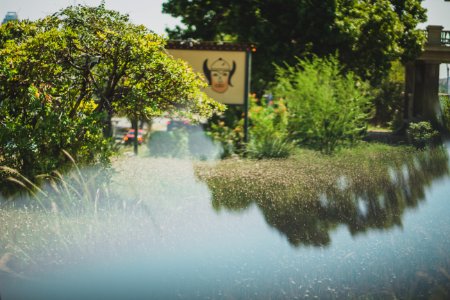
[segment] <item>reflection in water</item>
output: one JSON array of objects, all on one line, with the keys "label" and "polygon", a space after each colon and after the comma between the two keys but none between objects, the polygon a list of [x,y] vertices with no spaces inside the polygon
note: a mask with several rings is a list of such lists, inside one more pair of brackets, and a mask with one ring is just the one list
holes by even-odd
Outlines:
[{"label": "reflection in water", "polygon": [[[282,161],[259,162],[255,164],[247,165],[236,162],[229,162],[205,173],[199,172],[199,176],[206,180],[213,193],[212,205],[217,210],[225,209],[233,211],[242,211],[254,203],[260,208],[268,224],[284,234],[293,246],[307,245],[320,246],[331,245],[330,232],[342,223],[347,226],[352,235],[365,232],[370,229],[387,229],[397,226],[402,227],[402,218],[407,208],[415,208],[424,198],[425,188],[429,186],[433,180],[449,173],[447,152],[443,147],[421,152],[402,152],[392,156],[368,158],[362,162],[358,161],[352,163],[337,159],[328,161],[327,169],[318,170],[312,165],[301,165],[300,162]],[[238,172],[226,172],[238,168]]]}]

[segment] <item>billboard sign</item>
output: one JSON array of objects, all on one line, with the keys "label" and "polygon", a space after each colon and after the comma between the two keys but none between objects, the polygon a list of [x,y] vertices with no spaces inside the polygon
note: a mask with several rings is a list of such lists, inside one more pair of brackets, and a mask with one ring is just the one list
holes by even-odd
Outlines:
[{"label": "billboard sign", "polygon": [[215,100],[221,103],[226,104],[245,105],[247,100],[248,87],[249,81],[248,77],[249,75],[248,49],[233,45],[201,44],[188,45],[172,42],[168,43],[167,50],[173,57],[185,60],[191,66],[195,72],[200,73],[209,86],[204,90],[206,94]]}]

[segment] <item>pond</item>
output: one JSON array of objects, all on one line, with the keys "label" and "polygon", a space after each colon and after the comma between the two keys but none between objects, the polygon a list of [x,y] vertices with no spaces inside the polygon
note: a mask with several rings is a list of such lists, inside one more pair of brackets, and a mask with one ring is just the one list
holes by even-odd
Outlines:
[{"label": "pond", "polygon": [[[0,299],[312,299],[359,298],[420,298],[448,299],[450,295],[450,205],[449,148],[442,148],[385,160],[384,164],[368,163],[366,173],[353,174],[344,168],[326,180],[319,179],[299,184],[302,174],[294,166],[282,167],[291,181],[285,183],[281,175],[259,181],[252,178],[267,169],[263,162],[257,162],[243,174],[233,177],[233,169],[243,162],[231,162],[227,168],[234,179],[229,181],[218,175],[219,166],[205,164],[199,172],[190,162],[181,160],[129,158],[115,164],[121,179],[116,178],[114,187],[119,199],[128,198],[132,202],[120,202],[120,207],[106,215],[54,217],[50,213],[37,216],[35,212],[4,213],[0,221],[7,226],[3,231],[14,231],[14,226],[39,226],[37,230],[17,231],[13,237],[3,234],[0,246],[0,257],[5,261],[8,253],[16,258],[0,267]],[[17,220],[16,225],[9,225],[8,218]],[[70,223],[71,232],[60,228]],[[271,164],[283,164],[274,160]]]}]

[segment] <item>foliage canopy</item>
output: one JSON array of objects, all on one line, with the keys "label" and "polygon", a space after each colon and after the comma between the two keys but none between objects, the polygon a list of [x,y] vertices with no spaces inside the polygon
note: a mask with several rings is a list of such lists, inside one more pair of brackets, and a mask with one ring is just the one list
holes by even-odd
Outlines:
[{"label": "foliage canopy", "polygon": [[417,24],[426,21],[426,10],[421,6],[422,0],[326,0],[322,1],[296,0],[236,0],[220,1],[198,0],[168,0],[163,5],[163,12],[179,17],[186,28],[177,27],[168,31],[170,38],[190,38],[206,40],[224,40],[256,44],[258,49],[253,58],[253,87],[255,91],[262,92],[268,83],[273,80],[275,73],[271,63],[279,65],[284,62],[291,64],[295,63],[295,58],[309,54],[324,56],[338,52],[339,60],[361,77],[377,85],[388,72],[391,62],[400,59],[404,61],[413,58],[420,50],[425,38],[423,33],[416,29]]},{"label": "foliage canopy", "polygon": [[61,153],[62,149],[68,150],[78,162],[108,161],[107,138],[110,134],[110,121],[113,114],[121,114],[136,118],[150,118],[171,110],[182,110],[188,114],[196,114],[207,117],[222,106],[200,91],[205,84],[197,74],[183,61],[174,59],[165,52],[165,40],[142,26],[135,25],[129,22],[128,16],[106,9],[102,3],[99,7],[72,6],[36,22],[10,22],[0,27],[0,163],[17,169],[25,175],[30,176],[50,171],[62,165],[67,160]]}]

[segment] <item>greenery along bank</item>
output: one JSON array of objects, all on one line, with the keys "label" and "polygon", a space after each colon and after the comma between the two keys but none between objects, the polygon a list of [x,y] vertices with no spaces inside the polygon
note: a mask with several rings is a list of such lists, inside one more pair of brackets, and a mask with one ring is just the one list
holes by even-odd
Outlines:
[{"label": "greenery along bank", "polygon": [[298,60],[294,66],[277,67],[277,77],[266,92],[268,96],[258,99],[253,94],[249,112],[250,124],[250,140],[243,151],[242,142],[243,125],[241,121],[223,119],[210,125],[209,134],[217,141],[221,142],[224,151],[222,156],[227,156],[240,151],[253,158],[287,157],[293,151],[296,146],[314,149],[329,155],[340,148],[354,145],[363,138],[367,131],[368,123],[372,110],[373,91],[368,84],[362,80],[352,72],[344,70],[334,55],[329,57]]},{"label": "greenery along bank", "polygon": [[[129,22],[128,16],[109,10],[103,4],[97,7],[73,6],[36,22],[11,22],[0,27],[0,146],[0,164],[12,167],[28,177],[62,168],[70,162],[61,150],[66,149],[78,163],[107,163],[111,153],[108,138],[111,133],[111,118],[113,114],[128,116],[132,120],[149,119],[171,110],[182,110],[186,113],[208,117],[224,108],[200,91],[205,84],[186,64],[167,55],[164,50],[164,40],[147,29]],[[232,125],[221,122],[210,124],[209,134],[223,145],[224,156],[238,152],[255,158],[274,157],[287,157],[297,146],[311,148],[330,155],[338,149],[354,145],[363,137],[373,113],[372,104],[377,105],[377,120],[391,121],[382,114],[393,115],[397,109],[391,102],[377,102],[375,86],[383,84],[393,61],[411,58],[422,43],[422,36],[414,27],[425,16],[419,0],[402,3],[386,1],[354,3],[339,1],[320,12],[328,16],[328,27],[319,27],[307,31],[311,36],[307,39],[297,36],[288,35],[295,47],[285,40],[286,36],[273,33],[287,28],[272,13],[272,9],[278,6],[278,17],[286,15],[301,22],[308,20],[309,3],[291,3],[283,7],[272,1],[250,3],[244,1],[235,8],[208,3],[201,6],[210,9],[211,13],[201,14],[201,19],[216,14],[248,9],[249,15],[259,11],[255,28],[265,28],[268,23],[273,29],[266,32],[276,43],[262,43],[268,36],[239,31],[228,23],[228,15],[213,28],[204,28],[196,25],[199,9],[195,4],[187,10],[191,16],[182,20],[189,25],[186,30],[171,31],[174,36],[185,37],[195,33],[202,38],[260,43],[254,64],[256,89],[274,97],[252,101],[250,142],[244,146],[242,124],[238,122]],[[176,15],[178,10],[191,2],[168,0],[164,7],[166,11]],[[373,40],[380,42],[367,49],[367,42]],[[379,107],[389,107],[388,112],[379,114]],[[330,55],[332,49],[340,49],[337,53]],[[290,11],[284,11],[289,6],[296,7]],[[379,19],[371,18],[378,14],[383,17]],[[396,85],[393,94],[400,92]],[[344,28],[355,28],[347,33]],[[263,40],[253,40],[260,35]]]},{"label": "greenery along bank", "polygon": [[373,89],[373,103],[376,109],[369,119],[376,125],[397,127],[402,125],[402,115],[403,98],[401,94],[403,87],[403,63],[414,60],[420,53],[426,39],[424,32],[418,29],[417,25],[426,21],[426,11],[421,0],[400,1],[396,0],[382,0],[378,1],[366,0],[357,1],[335,0],[311,1],[281,0],[233,0],[227,1],[185,0],[166,0],[162,11],[180,19],[184,26],[166,29],[170,38],[177,39],[191,38],[197,40],[212,41],[225,41],[254,44],[258,50],[252,55],[252,91],[260,98],[270,87],[277,75],[277,70],[273,66],[295,65],[298,59],[309,59],[315,56],[323,58],[332,55],[336,57],[344,71],[350,71],[364,81],[368,81]]},{"label": "greenery along bank", "polygon": [[205,95],[200,89],[206,84],[184,62],[171,58],[164,50],[165,40],[144,27],[132,24],[127,16],[108,9],[102,3],[99,7],[71,6],[43,19],[37,21],[9,22],[0,28],[0,164],[13,168],[29,178],[61,168],[70,161],[62,152],[63,149],[69,152],[78,163],[88,163],[107,162],[111,153],[108,139],[111,133],[111,118],[113,114],[125,115],[133,119],[148,119],[168,111],[182,109],[188,114],[196,114],[207,117],[223,107]]},{"label": "greenery along bank", "polygon": [[[296,147],[313,149],[326,154],[331,154],[341,149],[355,146],[368,135],[370,122],[380,111],[377,107],[378,91],[354,73],[345,69],[335,55],[322,58],[314,56],[310,59],[298,59],[295,65],[276,66],[276,77],[261,99],[252,94],[249,113],[250,123],[250,141],[243,148],[243,125],[242,120],[232,118],[232,113],[226,112],[222,119],[216,120],[210,124],[209,135],[222,144],[224,157],[237,153],[246,155],[253,158],[275,158],[288,157]],[[411,122],[406,129],[405,134],[386,134],[392,142],[410,143],[420,149],[439,141],[439,134],[428,121]],[[448,112],[449,102],[442,98],[443,116],[443,123],[446,127],[450,118]],[[401,109],[393,107],[385,108],[398,117]],[[387,88],[387,90],[393,88],[392,94],[401,97],[400,89],[396,86]],[[401,117],[396,121],[396,125],[404,125]]]}]

